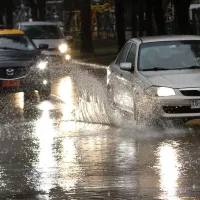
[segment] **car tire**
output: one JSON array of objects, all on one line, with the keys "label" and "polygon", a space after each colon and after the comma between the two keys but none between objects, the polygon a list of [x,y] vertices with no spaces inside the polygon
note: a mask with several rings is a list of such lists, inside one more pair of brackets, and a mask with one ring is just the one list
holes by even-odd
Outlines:
[{"label": "car tire", "polygon": [[144,112],[146,111],[142,110],[142,107],[138,105],[140,104],[138,99],[140,98],[136,98],[134,99],[133,110],[134,118],[136,125],[140,125],[144,126],[151,125],[152,123],[152,121],[149,115]]},{"label": "car tire", "polygon": [[142,117],[140,112],[138,108],[137,102],[135,102],[134,105],[134,118],[137,125],[140,124]]},{"label": "car tire", "polygon": [[112,87],[109,85],[107,85],[107,103],[108,117],[111,125],[116,126],[117,126],[116,117],[116,113],[120,112],[119,111],[117,108],[115,103],[114,102],[113,97],[114,99],[113,92],[114,94]]},{"label": "car tire", "polygon": [[109,85],[107,85],[107,94],[108,104],[111,109],[112,110],[116,110],[116,106],[113,100],[113,95],[114,93],[112,87]]},{"label": "car tire", "polygon": [[45,100],[49,99],[49,98],[51,94],[51,86],[50,85],[46,87],[46,88],[39,91],[40,100],[43,100],[41,101]]},{"label": "car tire", "polygon": [[35,98],[35,94],[34,90],[25,90],[24,93],[24,101],[29,101],[34,99]]}]

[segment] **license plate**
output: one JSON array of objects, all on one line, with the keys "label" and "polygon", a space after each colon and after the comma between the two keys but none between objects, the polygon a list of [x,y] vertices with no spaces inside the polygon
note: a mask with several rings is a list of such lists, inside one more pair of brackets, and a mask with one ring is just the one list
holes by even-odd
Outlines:
[{"label": "license plate", "polygon": [[4,80],[6,81],[2,81],[2,86],[3,88],[10,87],[19,87],[20,85],[20,81],[18,80]]},{"label": "license plate", "polygon": [[196,109],[200,108],[200,100],[195,100],[191,101],[191,109]]}]

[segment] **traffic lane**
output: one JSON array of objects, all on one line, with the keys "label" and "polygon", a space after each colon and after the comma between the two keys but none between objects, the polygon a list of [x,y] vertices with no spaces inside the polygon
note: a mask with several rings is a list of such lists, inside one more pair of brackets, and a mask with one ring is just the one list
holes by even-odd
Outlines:
[{"label": "traffic lane", "polygon": [[1,199],[185,199],[185,197],[189,197],[193,199],[199,197],[199,138],[198,134],[192,134],[178,133],[173,136],[175,129],[171,133],[162,134],[158,132],[138,131],[137,128],[130,130],[112,128],[108,126],[89,124],[52,120],[49,116],[48,112],[44,111],[43,115],[34,123],[29,122],[21,124],[13,124],[9,126],[1,126],[0,137],[0,170],[1,182],[0,193]]},{"label": "traffic lane", "polygon": [[[23,94],[12,95],[5,98],[3,102],[6,106],[1,110],[0,143],[0,180],[1,184],[0,189],[0,195],[1,199],[117,199],[182,199],[199,197],[199,137],[198,130],[192,130],[192,128],[184,130],[176,129],[169,129],[162,132],[157,132],[148,128],[140,129],[140,127],[133,126],[128,128],[115,128],[110,126],[73,122],[74,116],[73,110],[77,107],[78,98],[76,92],[78,86],[85,89],[91,95],[103,95],[100,91],[102,81],[95,81],[96,78],[90,77],[91,73],[76,70],[76,73],[71,72],[66,74],[61,78],[55,79],[53,90],[54,97],[47,101],[39,103],[36,93],[35,101],[25,103],[25,109],[23,102]],[[85,99],[87,104],[93,104],[91,100]],[[92,114],[88,108],[87,113]],[[56,100],[60,94],[60,99]],[[85,97],[81,95],[81,100]],[[99,110],[99,115],[103,113]],[[96,94],[94,89],[98,90]]]}]

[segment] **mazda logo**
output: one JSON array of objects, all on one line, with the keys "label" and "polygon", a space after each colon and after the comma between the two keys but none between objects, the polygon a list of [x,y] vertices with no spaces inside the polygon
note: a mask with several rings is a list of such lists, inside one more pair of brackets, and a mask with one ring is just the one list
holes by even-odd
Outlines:
[{"label": "mazda logo", "polygon": [[9,76],[13,76],[14,74],[14,69],[13,68],[10,68],[6,69],[6,74]]}]

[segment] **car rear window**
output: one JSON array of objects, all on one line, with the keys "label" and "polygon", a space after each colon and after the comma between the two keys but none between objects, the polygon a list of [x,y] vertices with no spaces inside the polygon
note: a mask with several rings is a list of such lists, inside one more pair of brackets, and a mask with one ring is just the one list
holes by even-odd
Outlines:
[{"label": "car rear window", "polygon": [[59,28],[55,25],[22,25],[20,29],[25,32],[25,33],[29,38],[34,39],[63,39],[63,36]]}]

